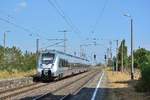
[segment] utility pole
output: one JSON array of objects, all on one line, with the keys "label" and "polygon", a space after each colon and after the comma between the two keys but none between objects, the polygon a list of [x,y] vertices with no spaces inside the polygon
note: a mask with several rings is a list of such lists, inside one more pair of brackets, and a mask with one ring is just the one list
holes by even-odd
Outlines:
[{"label": "utility pole", "polygon": [[82,49],[82,45],[80,45],[80,57],[82,57],[82,52],[83,54]]},{"label": "utility pole", "polygon": [[38,62],[39,50],[39,39],[36,39],[36,61],[38,67]]},{"label": "utility pole", "polygon": [[66,39],[67,41],[66,36],[66,32],[68,31],[64,31],[64,52],[66,52]]},{"label": "utility pole", "polygon": [[112,41],[108,42],[110,43],[110,58],[112,61]]},{"label": "utility pole", "polygon": [[89,45],[90,44],[82,44],[84,45],[80,45],[80,57],[83,58],[81,57],[85,58],[86,57],[85,48],[82,47],[86,46],[85,47]]},{"label": "utility pole", "polygon": [[131,26],[130,24],[131,30],[131,78],[133,81],[134,77],[134,61],[133,48],[133,21],[132,16],[128,15],[129,14],[125,14],[123,15],[129,18],[130,18],[130,22]]},{"label": "utility pole", "polygon": [[4,56],[4,61],[5,59],[5,55],[6,43],[6,33],[11,31],[5,31],[4,34],[3,44],[4,46],[4,54],[3,52]]},{"label": "utility pole", "polygon": [[4,48],[3,55],[4,57],[3,56],[4,63],[5,65],[5,54],[6,42],[6,32],[4,32],[4,37],[3,42]]},{"label": "utility pole", "polygon": [[5,56],[5,52],[6,44],[6,32],[4,32],[4,38],[3,42],[4,46],[4,54]]},{"label": "utility pole", "polygon": [[36,39],[36,54],[40,53],[39,52],[39,39]]},{"label": "utility pole", "polygon": [[124,50],[122,49],[124,49],[123,44],[123,40],[121,46],[122,47],[121,52],[121,71],[123,72],[124,65],[123,64],[124,57],[122,56],[124,56],[123,53]]},{"label": "utility pole", "polygon": [[118,71],[118,40],[116,40],[116,71]]},{"label": "utility pole", "polygon": [[109,48],[107,48],[107,66],[109,66]]},{"label": "utility pole", "polygon": [[110,46],[110,64],[111,68],[113,64],[112,60],[113,62],[112,57],[112,41],[109,42]]},{"label": "utility pole", "polygon": [[107,65],[107,54],[105,54],[104,56],[105,64],[105,68]]},{"label": "utility pole", "polygon": [[133,81],[134,77],[134,60],[133,56],[134,58],[133,53],[133,19],[131,17],[131,63],[132,61],[131,70],[131,78]]},{"label": "utility pole", "polygon": [[69,31],[66,30],[62,30],[64,31],[60,31],[58,32],[63,32],[64,34],[64,51],[66,54],[67,49],[66,40],[67,42],[66,33],[67,32]]}]

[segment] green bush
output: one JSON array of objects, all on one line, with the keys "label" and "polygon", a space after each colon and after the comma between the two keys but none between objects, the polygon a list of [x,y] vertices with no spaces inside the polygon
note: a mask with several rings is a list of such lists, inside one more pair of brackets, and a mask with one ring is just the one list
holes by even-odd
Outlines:
[{"label": "green bush", "polygon": [[31,52],[27,52],[27,50],[24,54],[21,50],[21,49],[15,47],[9,48],[10,47],[5,48],[5,55],[4,53],[4,49],[1,45],[0,48],[0,70],[2,71],[4,70],[9,72],[13,72],[17,70],[17,71],[21,71],[23,72],[31,70],[36,68],[36,54]]},{"label": "green bush", "polygon": [[141,64],[141,79],[137,86],[136,87],[137,90],[143,92],[150,92],[150,62],[145,62]]},{"label": "green bush", "polygon": [[[148,90],[150,93],[150,51],[145,49],[146,48],[140,48],[135,51],[134,52],[134,67],[139,68],[141,72],[141,78],[137,85],[136,86],[136,90],[143,92],[147,92]],[[130,62],[131,60],[131,55],[129,58]],[[131,62],[130,63],[131,65]]]}]

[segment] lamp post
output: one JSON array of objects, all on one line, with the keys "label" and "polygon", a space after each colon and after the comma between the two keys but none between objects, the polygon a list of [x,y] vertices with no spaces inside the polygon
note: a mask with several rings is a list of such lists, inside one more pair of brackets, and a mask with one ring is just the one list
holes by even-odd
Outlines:
[{"label": "lamp post", "polygon": [[128,17],[129,19],[130,17],[130,21],[131,33],[131,78],[133,81],[134,77],[134,60],[133,56],[134,58],[133,53],[133,20],[131,16],[126,14],[124,16]]},{"label": "lamp post", "polygon": [[118,71],[118,41],[120,40],[116,40],[116,71]]},{"label": "lamp post", "polygon": [[4,47],[4,60],[5,58],[5,54],[6,42],[6,33],[11,32],[8,30],[4,32],[4,40],[3,41],[4,45],[3,43]]}]

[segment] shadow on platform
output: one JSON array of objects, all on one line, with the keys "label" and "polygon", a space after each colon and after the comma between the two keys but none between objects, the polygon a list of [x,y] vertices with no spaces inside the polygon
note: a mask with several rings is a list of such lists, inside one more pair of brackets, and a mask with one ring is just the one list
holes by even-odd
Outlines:
[{"label": "shadow on platform", "polygon": [[[144,95],[146,96],[150,94],[145,95],[147,94],[139,93],[135,93],[132,91],[134,91],[134,88],[133,87],[136,82],[137,84],[137,81],[136,80],[132,81],[128,80],[130,81],[117,81],[113,83],[124,84],[128,85],[126,86],[128,87],[118,88],[108,88],[110,87],[102,88],[98,88],[97,93],[95,99],[96,100],[127,100],[128,97],[128,100],[150,100],[150,96],[149,99],[145,99],[140,97],[145,97],[140,95]],[[86,88],[86,87],[82,89],[75,95],[71,95],[67,100],[91,100],[92,97],[95,90],[95,88]],[[66,95],[59,95],[49,94],[50,96],[50,98],[46,100],[61,100],[59,99],[63,97]],[[38,95],[34,97],[27,97],[20,99],[23,100],[31,100],[36,97],[38,96]],[[134,93],[129,93],[132,92]]]}]

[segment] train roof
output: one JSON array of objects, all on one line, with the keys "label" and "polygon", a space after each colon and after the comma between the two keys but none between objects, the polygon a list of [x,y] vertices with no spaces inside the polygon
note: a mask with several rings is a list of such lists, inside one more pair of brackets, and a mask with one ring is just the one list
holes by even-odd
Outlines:
[{"label": "train roof", "polygon": [[46,52],[53,53],[60,54],[72,57],[83,60],[90,61],[87,59],[76,56],[66,53],[56,50],[44,50],[39,53],[48,53]]}]

